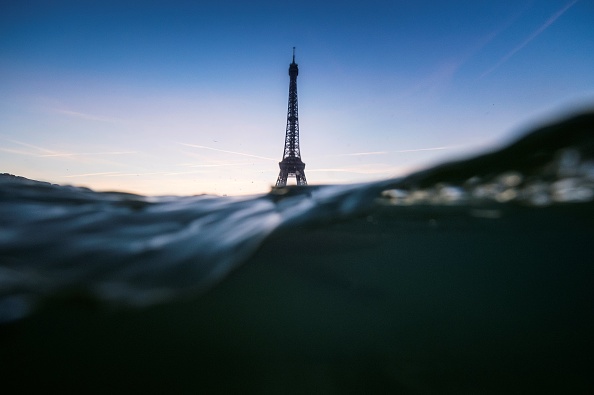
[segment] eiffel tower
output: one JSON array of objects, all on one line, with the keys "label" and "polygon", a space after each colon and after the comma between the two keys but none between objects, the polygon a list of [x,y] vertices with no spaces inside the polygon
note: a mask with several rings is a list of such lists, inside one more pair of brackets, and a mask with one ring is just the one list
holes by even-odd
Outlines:
[{"label": "eiffel tower", "polygon": [[276,187],[282,187],[286,186],[288,177],[295,177],[298,186],[307,185],[307,183],[304,171],[305,165],[301,160],[299,144],[298,102],[297,97],[297,84],[298,66],[295,62],[295,47],[293,47],[293,60],[289,67],[289,73],[290,79],[286,133],[284,150],[282,162],[279,162],[280,172],[276,183]]}]

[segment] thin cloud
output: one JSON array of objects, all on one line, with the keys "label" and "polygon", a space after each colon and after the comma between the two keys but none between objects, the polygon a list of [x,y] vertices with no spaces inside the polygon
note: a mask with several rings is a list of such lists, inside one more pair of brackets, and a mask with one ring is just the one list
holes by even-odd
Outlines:
[{"label": "thin cloud", "polygon": [[101,176],[118,174],[118,172],[102,172],[98,173],[89,173],[72,175],[62,176],[65,178],[87,177],[96,176]]},{"label": "thin cloud", "polygon": [[409,153],[414,152],[431,151],[451,149],[456,148],[456,146],[444,146],[442,147],[438,147],[424,148],[404,150],[390,151],[380,151],[362,152],[345,154],[333,155],[331,156],[362,156],[383,155],[397,153]]},{"label": "thin cloud", "polygon": [[489,69],[482,74],[479,78],[482,78],[491,73],[511,58],[515,54],[522,49],[527,45],[533,40],[541,34],[557,20],[561,16],[570,8],[580,0],[573,0],[567,4],[559,10],[552,16],[541,26],[536,30],[527,38],[503,57],[494,65]]},{"label": "thin cloud", "polygon": [[352,153],[348,154],[336,155],[337,156],[359,156],[376,155],[380,155],[387,154],[390,152],[386,151],[374,151],[370,152],[364,152]]},{"label": "thin cloud", "polygon": [[278,161],[275,159],[261,156],[245,153],[238,152],[219,149],[216,148],[199,145],[183,143],[179,143],[179,144],[190,147],[205,149],[220,152],[233,154],[262,159],[272,161]]},{"label": "thin cloud", "polygon": [[405,99],[416,94],[420,91],[427,91],[435,93],[448,86],[457,72],[477,53],[481,50],[505,30],[526,11],[527,7],[513,15],[496,29],[489,34],[485,36],[467,51],[459,56],[448,60],[444,60],[434,71],[421,80],[415,85],[403,93],[401,97]]},{"label": "thin cloud", "polygon": [[402,169],[390,166],[374,165],[364,165],[366,166],[345,167],[331,168],[327,168],[311,169],[307,170],[308,173],[319,172],[347,173],[359,174],[363,174],[367,175],[372,174],[392,174]]},{"label": "thin cloud", "polygon": [[[208,165],[200,166],[200,169],[185,171],[171,171],[149,172],[136,172],[132,173],[114,172],[106,172],[88,173],[71,175],[63,176],[61,177],[68,178],[93,177],[97,176],[112,177],[131,177],[158,176],[170,176],[190,174],[195,174],[204,173],[206,169],[205,168],[224,166],[229,165],[229,166],[236,165],[243,165],[241,164],[223,164],[221,165]],[[198,167],[199,165],[195,166]]]},{"label": "thin cloud", "polygon": [[113,155],[134,154],[138,152],[134,151],[121,151],[99,152],[70,153],[59,152],[27,143],[2,137],[3,140],[22,146],[36,150],[41,152],[33,152],[14,149],[6,148],[0,148],[0,151],[8,152],[22,155],[33,156],[42,158],[63,157],[77,157],[94,156]]},{"label": "thin cloud", "polygon": [[178,173],[160,172],[139,173],[123,173],[115,172],[112,174],[107,174],[108,177],[113,177],[134,176],[138,176],[157,175],[167,175],[176,174]]},{"label": "thin cloud", "polygon": [[424,148],[416,149],[404,150],[394,151],[391,152],[395,153],[405,153],[416,152],[429,151],[444,150],[448,149],[457,148],[454,146],[446,146],[442,147]]},{"label": "thin cloud", "polygon": [[[23,142],[15,140],[2,137],[3,140],[10,142],[14,144],[20,145],[25,147],[34,149],[39,151],[53,154],[57,152],[55,151],[33,145]],[[20,151],[14,150],[15,153],[21,153],[27,155],[37,155],[39,154],[22,151]]]},{"label": "thin cloud", "polygon": [[238,166],[243,166],[251,164],[252,163],[246,162],[239,162],[235,163],[229,163],[209,164],[181,164],[180,166],[184,167],[195,168],[202,168],[217,167]]},{"label": "thin cloud", "polygon": [[118,119],[94,115],[92,114],[78,112],[69,110],[56,109],[51,110],[56,113],[69,116],[88,120],[106,122],[115,122],[119,121]]},{"label": "thin cloud", "polygon": [[207,170],[203,168],[199,169],[186,171],[175,171],[161,172],[139,173],[119,173],[115,172],[112,174],[106,174],[107,177],[120,177],[141,176],[156,176],[154,175],[163,176],[173,176],[178,175],[195,174],[199,174],[207,172]]},{"label": "thin cloud", "polygon": [[307,170],[308,173],[317,172],[338,172],[357,173],[363,173],[360,171],[355,169],[347,168],[321,168],[319,169],[311,169]]},{"label": "thin cloud", "polygon": [[157,172],[143,173],[123,173],[115,172],[112,174],[107,174],[107,177],[120,177],[141,176],[169,176],[178,173],[174,173],[166,171],[155,171]]},{"label": "thin cloud", "polygon": [[106,155],[115,155],[130,154],[134,154],[137,152],[133,151],[116,151],[114,152],[101,152],[79,153],[58,153],[38,155],[36,156],[41,157],[66,157],[83,156]]},{"label": "thin cloud", "polygon": [[172,175],[180,173],[164,172],[160,172],[138,173],[124,173],[115,171],[117,172],[107,172],[87,173],[61,176],[64,178],[92,177],[97,176],[115,177],[134,176],[160,175]]},{"label": "thin cloud", "polygon": [[5,148],[0,148],[0,151],[6,152],[14,154],[30,156],[38,156],[38,154],[25,151],[21,150]]},{"label": "thin cloud", "polygon": [[407,99],[421,92],[427,92],[431,95],[436,95],[449,85],[456,73],[466,61],[466,57],[458,59],[452,59],[446,60],[439,64],[436,69],[424,78],[419,81],[414,85],[397,96],[402,100]]}]

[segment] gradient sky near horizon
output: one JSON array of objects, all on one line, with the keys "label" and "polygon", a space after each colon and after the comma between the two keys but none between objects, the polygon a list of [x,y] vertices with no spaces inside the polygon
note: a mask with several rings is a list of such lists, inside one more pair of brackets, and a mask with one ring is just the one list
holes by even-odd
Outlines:
[{"label": "gradient sky near horizon", "polygon": [[484,1],[473,0],[265,1],[21,1],[0,4],[0,171],[54,183],[155,195],[188,195],[205,193],[235,195],[267,192],[276,180],[283,151],[292,47],[296,47],[301,152],[309,184],[363,182],[398,176],[448,159],[465,156],[505,142],[533,126],[594,105],[594,0],[548,0]]}]

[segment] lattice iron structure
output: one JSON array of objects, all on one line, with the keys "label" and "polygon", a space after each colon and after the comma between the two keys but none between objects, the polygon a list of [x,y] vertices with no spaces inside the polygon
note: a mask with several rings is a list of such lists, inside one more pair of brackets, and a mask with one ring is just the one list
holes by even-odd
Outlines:
[{"label": "lattice iron structure", "polygon": [[285,143],[282,162],[279,162],[280,172],[276,183],[276,187],[282,187],[286,186],[288,177],[295,177],[298,186],[307,185],[304,169],[306,164],[301,161],[299,142],[298,102],[297,95],[297,86],[298,66],[295,62],[295,47],[293,47],[293,60],[289,67],[289,72],[290,80],[287,119]]}]

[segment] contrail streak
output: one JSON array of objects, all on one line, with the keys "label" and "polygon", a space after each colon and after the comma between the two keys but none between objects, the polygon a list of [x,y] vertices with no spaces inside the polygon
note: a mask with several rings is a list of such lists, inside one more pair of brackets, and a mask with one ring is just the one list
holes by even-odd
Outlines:
[{"label": "contrail streak", "polygon": [[393,173],[396,171],[394,168],[386,167],[387,168],[382,167],[378,168],[370,167],[352,167],[348,168],[327,168],[311,169],[307,172],[325,172],[342,173],[365,174],[369,175],[378,174],[384,174]]},{"label": "contrail streak", "polygon": [[[2,137],[2,139],[3,139],[12,143],[16,144],[30,148],[31,148],[44,152],[55,153],[57,152],[48,149],[36,146],[30,144],[15,140]],[[32,153],[31,153],[30,155],[36,155]],[[24,153],[28,155],[30,154],[28,153]]]},{"label": "contrail streak", "polygon": [[558,19],[562,15],[570,8],[580,0],[573,0],[558,11],[552,16],[541,26],[531,34],[531,35],[502,58],[493,66],[482,74],[479,78],[483,78],[484,77],[492,72],[508,60],[516,53],[522,49],[533,40],[538,36]]},{"label": "contrail streak", "polygon": [[212,164],[188,164],[180,165],[180,166],[192,168],[198,168],[202,167],[206,168],[213,167],[217,167],[238,166],[242,166],[251,164],[248,162],[242,162],[240,163],[232,163]]},{"label": "contrail streak", "polygon": [[113,155],[130,154],[137,153],[134,151],[118,151],[114,152],[110,152],[80,153],[58,153],[50,154],[36,155],[39,157],[65,157],[80,156],[101,155]]},{"label": "contrail streak", "polygon": [[183,145],[196,148],[200,148],[205,149],[221,152],[251,157],[267,160],[274,161],[276,161],[276,159],[255,155],[244,153],[238,152],[219,149],[200,145],[189,144],[185,143],[179,143]]},{"label": "contrail streak", "polygon": [[0,148],[0,151],[6,152],[14,154],[32,156],[38,156],[37,154],[25,151],[13,149],[4,148]]},{"label": "contrail streak", "polygon": [[[159,175],[166,175],[175,174],[177,173],[161,172],[140,173],[126,173],[112,172],[112,174],[105,174],[106,176],[111,177],[135,176]],[[102,173],[97,173],[100,174]]]},{"label": "contrail streak", "polygon": [[404,153],[415,152],[428,151],[443,150],[455,148],[456,147],[450,146],[446,146],[442,147],[424,148],[419,149],[401,150],[397,151],[393,151],[393,153]]},{"label": "contrail streak", "polygon": [[67,178],[84,177],[95,176],[118,177],[144,176],[151,176],[156,175],[165,176],[181,174],[187,174],[183,172],[160,172],[138,173],[131,173],[109,172],[102,172],[100,173],[92,173],[82,174],[63,176],[61,177]]},{"label": "contrail streak", "polygon": [[378,155],[382,155],[394,153],[404,153],[415,152],[428,151],[443,150],[455,148],[454,146],[446,146],[442,147],[425,148],[405,150],[391,151],[381,151],[363,152],[346,154],[334,155],[337,156],[359,156]]},{"label": "contrail streak", "polygon": [[355,153],[340,155],[341,156],[359,156],[376,155],[381,155],[390,153],[387,151],[375,151],[373,152],[363,152]]},{"label": "contrail streak", "polygon": [[1,151],[9,152],[18,154],[25,155],[40,157],[67,157],[84,156],[107,155],[113,155],[130,154],[137,153],[134,151],[124,151],[102,152],[78,153],[60,153],[52,150],[15,140],[5,138],[1,138],[7,141],[26,147],[34,149],[46,153],[36,153],[17,150],[13,150],[5,148],[0,148]]},{"label": "contrail streak", "polygon": [[58,109],[54,109],[55,112],[61,114],[89,120],[107,122],[116,122],[119,120],[115,119],[106,117],[98,116],[92,114],[88,114],[74,111]]},{"label": "contrail streak", "polygon": [[62,177],[67,178],[84,177],[93,176],[110,175],[114,175],[119,173],[117,172],[103,172],[101,173],[91,173],[72,175],[64,176]]}]

